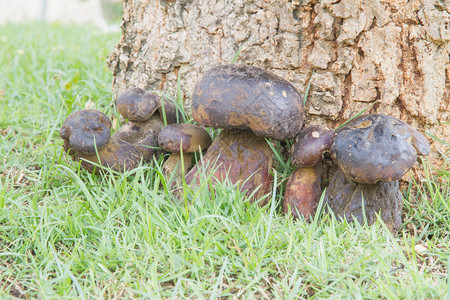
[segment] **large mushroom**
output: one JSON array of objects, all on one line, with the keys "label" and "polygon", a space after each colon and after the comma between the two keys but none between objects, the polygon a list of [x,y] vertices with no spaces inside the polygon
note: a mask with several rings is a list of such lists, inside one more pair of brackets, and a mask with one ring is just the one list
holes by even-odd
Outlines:
[{"label": "large mushroom", "polygon": [[74,112],[67,117],[60,131],[60,135],[64,142],[64,150],[76,161],[81,161],[81,166],[90,171],[97,170],[96,163],[111,168],[117,171],[129,170],[135,168],[138,164],[140,160],[140,155],[137,149],[132,145],[122,140],[110,137],[111,122],[106,115],[98,111],[90,109],[87,109]]},{"label": "large mushroom", "polygon": [[333,142],[334,134],[334,130],[316,125],[303,129],[299,134],[297,142],[294,146],[292,156],[292,164],[297,168],[290,176],[286,186],[283,202],[283,211],[287,214],[290,210],[295,218],[301,215],[307,220],[310,220],[312,215],[315,213],[321,194],[321,183],[320,185],[323,154],[329,150]]},{"label": "large mushroom", "polygon": [[186,182],[200,182],[200,174],[208,174],[214,171],[214,177],[223,181],[227,176],[232,183],[239,183],[247,195],[252,195],[251,202],[271,192],[272,186],[272,152],[264,138],[273,138],[279,140],[294,138],[299,132],[303,123],[303,104],[302,97],[299,93],[290,83],[276,75],[259,68],[249,66],[221,65],[208,71],[195,86],[192,98],[192,116],[202,126],[224,129],[213,142],[201,161],[186,175]]},{"label": "large mushroom", "polygon": [[398,180],[410,169],[417,159],[417,155],[427,155],[431,152],[428,142],[424,136],[408,124],[393,117],[379,114],[368,114],[357,117],[338,129],[331,150],[332,159],[338,164],[340,170],[335,173],[327,189],[326,202],[335,215],[341,218],[345,218],[350,221],[355,219],[362,224],[366,219],[368,224],[375,223],[377,213],[392,232],[397,232],[401,223],[402,196],[399,190]]}]

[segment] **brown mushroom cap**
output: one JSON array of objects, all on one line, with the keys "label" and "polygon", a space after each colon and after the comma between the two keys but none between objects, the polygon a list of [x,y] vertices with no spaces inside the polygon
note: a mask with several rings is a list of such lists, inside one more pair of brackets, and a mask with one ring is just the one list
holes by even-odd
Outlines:
[{"label": "brown mushroom cap", "polygon": [[139,151],[144,159],[144,161],[148,162],[152,160],[154,156],[158,154],[160,150],[158,143],[158,135],[163,127],[163,123],[158,114],[151,116],[147,121],[143,122],[135,122],[131,121],[122,126],[119,130],[114,133],[113,138],[117,138],[125,141],[134,145]]},{"label": "brown mushroom cap", "polygon": [[175,152],[180,152],[191,153],[195,152],[202,151],[208,147],[211,143],[211,139],[209,135],[204,128],[197,125],[191,124],[172,124],[167,126],[162,129],[158,136],[158,141],[161,148],[166,151]]},{"label": "brown mushroom cap", "polygon": [[331,150],[332,157],[346,176],[356,182],[367,184],[371,184],[381,181],[386,182],[399,179],[411,168],[417,158],[417,154],[424,155],[430,152],[428,143],[425,137],[408,124],[393,117],[379,114],[368,114],[359,116],[348,123],[343,127],[337,130]]},{"label": "brown mushroom cap", "polygon": [[289,82],[274,74],[259,68],[249,66],[221,65],[208,71],[196,85],[192,98],[192,114],[194,119],[203,126],[228,129],[232,128],[251,129],[257,136],[270,137],[280,140],[294,138],[299,132],[303,123],[303,98],[300,94]]},{"label": "brown mushroom cap", "polygon": [[110,119],[103,113],[99,111],[91,109],[86,109],[77,111],[70,114],[65,121],[60,131],[60,135],[64,142],[64,150],[69,153],[69,150],[72,149],[77,152],[87,155],[91,155],[96,153],[96,150],[99,150],[105,147],[109,140],[111,135],[110,131],[111,125]]},{"label": "brown mushroom cap", "polygon": [[160,98],[165,100],[161,101],[162,104],[163,102],[164,108],[161,104],[158,110],[162,120],[164,119],[163,115],[164,113],[165,117],[167,124],[173,124],[178,123],[182,121],[182,117],[180,112],[177,109],[176,105],[170,100],[164,97]]},{"label": "brown mushroom cap", "polygon": [[121,115],[125,118],[132,121],[142,122],[148,120],[160,106],[160,97],[157,95],[145,92],[143,89],[137,88],[126,89],[117,99],[116,102],[116,106],[119,113]]},{"label": "brown mushroom cap", "polygon": [[316,126],[311,126],[304,129],[299,134],[297,143],[295,144],[292,156],[292,164],[297,167],[309,167],[317,164],[322,158],[324,152],[329,150],[333,142],[334,134],[334,130],[322,126],[314,125]]}]

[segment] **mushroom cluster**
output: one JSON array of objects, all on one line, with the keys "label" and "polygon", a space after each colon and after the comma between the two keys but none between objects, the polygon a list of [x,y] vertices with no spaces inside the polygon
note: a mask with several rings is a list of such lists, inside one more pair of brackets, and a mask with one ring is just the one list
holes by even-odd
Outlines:
[{"label": "mushroom cluster", "polygon": [[[325,196],[326,204],[336,216],[352,221],[375,223],[378,214],[392,231],[397,231],[401,221],[402,198],[398,181],[412,166],[419,155],[429,155],[430,149],[427,139],[410,125],[393,117],[379,114],[370,114],[359,116],[336,130],[320,126],[308,126],[302,130],[304,119],[303,97],[289,82],[274,74],[259,68],[248,66],[222,65],[207,71],[195,86],[191,104],[193,118],[198,124],[176,124],[178,119],[174,104],[139,88],[129,89],[119,96],[116,102],[117,111],[127,122],[111,136],[111,122],[107,116],[99,111],[87,109],[70,114],[60,131],[64,149],[75,160],[81,160],[81,166],[92,172],[98,164],[120,171],[134,169],[141,161],[148,163],[163,151],[171,153],[162,168],[166,174],[185,179],[186,183],[192,186],[204,181],[204,175],[219,181],[228,179],[234,184],[238,184],[251,201],[262,200],[259,204],[266,204],[273,185],[273,155],[267,137],[279,141],[296,138],[292,151],[292,165],[297,168],[290,176],[285,189],[282,211],[309,220],[315,212],[322,192],[321,185],[322,160],[325,153],[330,153],[333,161],[339,168],[330,181]],[[204,127],[222,130],[213,142]],[[197,164],[192,167],[192,157],[195,152],[205,152]],[[163,116],[169,125],[164,126]]]},{"label": "mushroom cluster", "polygon": [[133,145],[123,140],[111,137],[110,128],[111,130],[111,121],[106,115],[98,111],[90,109],[85,109],[70,114],[64,123],[60,131],[60,135],[64,142],[63,148],[75,161],[81,161],[81,166],[90,171],[98,170],[97,165],[107,166],[117,171],[122,171],[134,168],[138,165],[140,158],[140,153]]},{"label": "mushroom cluster", "polygon": [[[121,172],[136,168],[141,161],[150,162],[154,156],[161,154],[158,142],[158,135],[164,125],[160,111],[161,107],[161,100],[159,96],[146,92],[139,88],[133,88],[126,91],[118,97],[116,104],[117,110],[122,117],[128,120],[122,127],[111,136],[111,121],[104,113],[91,109],[86,109],[74,112],[67,117],[60,131],[60,135],[64,142],[64,149],[75,161],[81,161],[81,166],[89,171],[99,171],[99,165]],[[172,121],[176,120],[176,113],[175,106],[166,100],[164,103],[167,120]]]}]

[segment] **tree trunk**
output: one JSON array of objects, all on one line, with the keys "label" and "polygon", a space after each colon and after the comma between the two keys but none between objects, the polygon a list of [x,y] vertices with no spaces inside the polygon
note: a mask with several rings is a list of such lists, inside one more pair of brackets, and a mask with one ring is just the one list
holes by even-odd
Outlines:
[{"label": "tree trunk", "polygon": [[[325,124],[334,128],[365,108],[369,108],[367,112],[387,114],[404,120],[420,130],[445,141],[450,134],[450,0],[293,0],[289,1],[265,0],[248,1],[244,0],[167,0],[144,0],[140,1],[124,0],[123,37],[109,58],[109,64],[114,76],[114,91],[115,97],[126,88],[139,87],[164,91],[174,98],[178,76],[186,99],[191,95],[195,84],[205,71],[217,65],[231,63],[240,47],[243,47],[236,63],[257,66],[272,71],[288,80],[301,92],[305,93],[309,83],[310,87],[305,107],[307,124]],[[438,155],[448,150],[446,146],[428,136],[434,151],[433,164],[442,166],[442,158]]]}]

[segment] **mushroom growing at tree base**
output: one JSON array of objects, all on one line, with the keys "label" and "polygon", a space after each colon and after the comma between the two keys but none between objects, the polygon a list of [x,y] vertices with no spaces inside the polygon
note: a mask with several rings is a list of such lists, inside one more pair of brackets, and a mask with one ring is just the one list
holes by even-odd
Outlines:
[{"label": "mushroom growing at tree base", "polygon": [[340,169],[333,177],[327,190],[325,199],[332,212],[339,218],[344,217],[351,222],[353,218],[362,223],[364,219],[364,214],[369,225],[375,222],[375,214],[378,213],[382,219],[393,233],[398,230],[401,222],[402,195],[399,190],[398,180],[411,168],[416,161],[418,155],[427,155],[431,152],[428,142],[424,136],[407,123],[390,116],[378,114],[367,114],[355,118],[337,130],[331,149],[331,156]]}]

